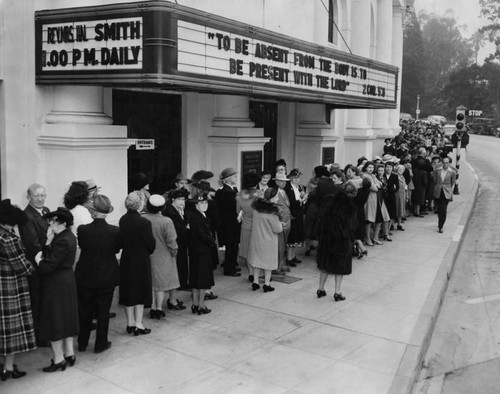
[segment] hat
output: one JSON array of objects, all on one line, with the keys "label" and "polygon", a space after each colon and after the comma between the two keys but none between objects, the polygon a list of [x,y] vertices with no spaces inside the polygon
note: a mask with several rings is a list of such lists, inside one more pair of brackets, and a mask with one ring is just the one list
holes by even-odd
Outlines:
[{"label": "hat", "polygon": [[129,181],[129,186],[131,186],[133,190],[140,190],[151,182],[146,175],[146,174],[139,172],[141,173],[136,173],[130,176]]},{"label": "hat", "polygon": [[288,176],[291,178],[294,178],[299,177],[303,174],[302,173],[298,168],[293,168],[295,169],[292,169]]},{"label": "hat", "polygon": [[107,214],[112,213],[114,209],[109,198],[107,196],[103,195],[98,195],[94,197],[93,205],[93,209],[98,212],[100,213]]},{"label": "hat", "polygon": [[178,173],[175,179],[175,182],[182,180],[186,180],[189,184],[190,183],[193,181],[190,179],[182,173]]},{"label": "hat", "polygon": [[374,161],[382,161],[382,158],[380,156],[376,156],[373,160]]},{"label": "hat", "polygon": [[97,190],[101,188],[99,187],[97,187],[97,185],[94,179],[89,179],[84,182],[87,184],[87,190],[89,191],[93,190]]},{"label": "hat", "polygon": [[278,191],[278,188],[276,187],[274,188],[269,188],[265,190],[264,194],[264,198],[265,200],[269,200],[277,195]]},{"label": "hat", "polygon": [[314,172],[316,176],[317,177],[330,177],[330,174],[328,170],[325,166],[317,166],[314,168]]},{"label": "hat", "polygon": [[277,160],[275,163],[275,167],[282,166],[286,167],[287,165],[286,161],[285,160],[281,158],[282,159]]},{"label": "hat", "polygon": [[56,211],[53,211],[48,213],[44,215],[44,218],[49,219],[53,217],[55,217],[60,221],[65,223],[69,226],[73,225],[73,216],[71,212],[68,209],[64,207],[58,207]]},{"label": "hat", "polygon": [[229,167],[229,168],[224,169],[221,173],[219,177],[222,181],[223,180],[233,175],[237,174],[237,171],[233,168]]},{"label": "hat", "polygon": [[279,174],[276,174],[275,178],[273,178],[274,180],[281,181],[290,181],[290,179],[288,179],[286,175],[281,173],[277,173]]},{"label": "hat", "polygon": [[186,198],[188,197],[190,193],[187,189],[183,188],[179,188],[181,189],[174,189],[168,192],[168,198],[172,200],[172,201],[178,198]]},{"label": "hat", "polygon": [[0,223],[7,224],[12,226],[26,223],[28,221],[28,217],[26,215],[23,210],[11,204],[11,199],[5,199],[0,202]]},{"label": "hat", "polygon": [[214,174],[210,171],[201,170],[194,173],[191,178],[192,180],[192,182],[197,182],[202,180],[206,180],[212,178],[213,178]]},{"label": "hat", "polygon": [[255,173],[246,173],[243,175],[242,184],[242,188],[244,189],[248,189],[255,188],[261,180],[261,176]]},{"label": "hat", "polygon": [[208,201],[208,194],[206,193],[201,193],[188,200],[189,202],[196,203],[204,201]]},{"label": "hat", "polygon": [[148,202],[151,206],[156,207],[160,207],[164,206],[166,202],[164,197],[160,195],[156,194],[154,194],[149,197]]},{"label": "hat", "polygon": [[210,192],[214,192],[216,190],[211,187],[209,182],[205,181],[200,181],[195,183],[194,184],[193,182],[192,187],[199,189],[203,192],[206,193]]},{"label": "hat", "polygon": [[264,175],[272,175],[272,172],[268,170],[263,170],[260,174],[262,178]]},{"label": "hat", "polygon": [[394,158],[393,156],[389,154],[385,154],[382,158],[382,162],[385,163],[390,162],[394,162]]}]

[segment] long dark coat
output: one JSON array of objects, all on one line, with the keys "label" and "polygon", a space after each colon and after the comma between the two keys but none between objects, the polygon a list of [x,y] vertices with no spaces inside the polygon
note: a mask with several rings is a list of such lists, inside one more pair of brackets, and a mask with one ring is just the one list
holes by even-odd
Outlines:
[{"label": "long dark coat", "polygon": [[413,177],[413,183],[415,188],[412,193],[412,203],[415,205],[421,205],[425,203],[426,191],[428,179],[428,173],[432,172],[433,169],[430,161],[420,156],[412,161]]},{"label": "long dark coat", "polygon": [[189,226],[188,215],[185,208],[183,218],[179,213],[171,204],[167,204],[166,209],[161,213],[165,216],[169,217],[173,222],[177,235],[178,252],[176,260],[177,264],[179,280],[181,289],[186,289],[189,287],[188,280],[189,275],[188,262],[188,251],[187,247],[189,230],[188,227]]},{"label": "long dark coat", "polygon": [[28,284],[27,277],[33,270],[32,266],[25,256],[23,247],[20,240],[17,236],[1,226],[0,227],[0,355],[5,355],[27,351],[35,349],[35,339]]},{"label": "long dark coat", "polygon": [[215,195],[215,199],[219,221],[218,237],[219,245],[222,246],[229,244],[238,244],[240,239],[240,230],[241,226],[237,219],[238,214],[236,210],[236,201],[237,189],[224,184],[221,189],[217,190]]},{"label": "long dark coat", "polygon": [[120,231],[118,227],[107,223],[105,219],[97,218],[92,223],[85,225],[80,225],[77,230],[78,238],[78,243],[81,249],[81,254],[75,270],[76,283],[79,287],[90,288],[112,288],[118,285],[119,281],[119,267],[116,255],[121,249]]},{"label": "long dark coat", "polygon": [[120,288],[119,302],[121,305],[128,306],[143,305],[150,308],[152,301],[152,292],[151,271],[150,256],[155,249],[156,243],[152,231],[152,225],[150,221],[144,218],[136,211],[129,211],[120,218],[119,224],[121,239],[123,250],[120,262]]},{"label": "long dark coat", "polygon": [[320,209],[325,214],[320,216],[318,246],[317,264],[318,268],[330,274],[345,275],[351,274],[352,270],[352,256],[353,242],[355,238],[355,231],[357,223],[356,216],[356,208],[351,199],[344,192],[340,192],[333,196],[329,196],[325,198]]},{"label": "long dark coat", "polygon": [[54,236],[50,245],[44,247],[43,256],[38,268],[41,282],[41,288],[40,297],[41,305],[39,327],[39,334],[41,339],[49,341],[55,341],[74,336],[78,334],[79,328],[77,293],[75,278],[73,270],[77,244],[76,238],[69,228]]},{"label": "long dark coat", "polygon": [[26,250],[26,257],[32,262],[34,262],[34,258],[37,253],[41,251],[46,242],[46,236],[49,225],[47,220],[43,216],[51,211],[46,207],[42,207],[42,215],[34,208],[29,204],[24,210],[28,218],[27,222],[19,226],[19,232],[24,246]]},{"label": "long dark coat", "polygon": [[[292,245],[297,245],[303,243],[305,238],[304,229],[304,208],[300,201],[295,198],[295,194],[292,187],[290,182],[286,182],[285,191],[288,197],[290,204],[291,223],[291,227],[290,231],[288,235],[287,244]],[[302,191],[303,189],[300,185],[298,190]]]},{"label": "long dark coat", "polygon": [[392,173],[388,178],[385,174],[384,176],[386,180],[387,191],[386,200],[386,205],[389,215],[391,219],[397,219],[396,210],[396,194],[399,189],[399,179],[397,175]]}]

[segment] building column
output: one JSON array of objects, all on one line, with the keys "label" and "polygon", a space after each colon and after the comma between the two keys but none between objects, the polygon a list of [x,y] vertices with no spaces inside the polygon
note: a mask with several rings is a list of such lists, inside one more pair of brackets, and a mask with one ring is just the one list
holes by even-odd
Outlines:
[{"label": "building column", "polygon": [[[361,156],[371,157],[373,149],[372,145],[374,138],[373,131],[369,125],[369,111],[366,109],[349,109],[347,112],[347,119],[346,128],[344,133],[345,149],[345,157],[352,158],[357,158]],[[371,3],[363,0],[352,0],[350,18],[356,20],[356,23],[351,23],[350,26],[366,26],[363,29],[355,28],[350,31],[350,44],[353,54],[368,58],[370,55],[370,39],[369,35],[371,23],[371,10],[370,12]]]},{"label": "building column", "polygon": [[296,132],[295,157],[295,166],[299,168],[306,175],[312,174],[314,167],[323,164],[333,164],[336,158],[334,154],[338,137],[334,132],[330,124],[326,123],[325,118],[325,105],[321,104],[306,104],[302,103],[298,104],[299,116],[299,120]]},{"label": "building column", "polygon": [[[393,37],[392,33],[393,29],[392,26],[393,20],[392,15],[393,9],[392,4],[392,0],[378,0],[377,17],[376,60],[389,64],[392,64],[392,47],[391,43]],[[393,136],[393,132],[389,123],[389,109],[373,109],[372,127],[377,138],[374,143],[374,153],[382,152],[383,144],[383,140],[386,138],[390,138]]]},{"label": "building column", "polygon": [[39,145],[41,149],[41,165],[43,169],[44,178],[42,182],[47,188],[47,205],[54,209],[62,204],[62,198],[71,182],[93,178],[101,189],[101,193],[106,195],[110,198],[115,209],[110,216],[110,222],[116,222],[125,211],[123,204],[127,191],[127,149],[131,143],[127,138],[127,126],[114,126],[111,118],[103,112],[103,87],[73,86],[53,86],[53,106],[51,111],[46,114],[41,134],[37,139]]},{"label": "building column", "polygon": [[398,5],[393,7],[393,24],[392,38],[391,63],[399,68],[397,85],[398,87],[396,100],[397,104],[397,108],[389,110],[389,123],[394,133],[395,134],[399,133],[400,129],[399,123],[401,99],[402,64],[403,62],[403,26],[404,8]]},{"label": "building column", "polygon": [[217,177],[224,168],[231,167],[235,168],[239,173],[239,178],[241,182],[242,173],[247,172],[260,172],[262,169],[264,144],[270,139],[265,137],[263,128],[254,128],[255,124],[249,119],[249,98],[245,96],[215,95],[215,116],[212,121],[208,138],[208,164],[210,169]]}]

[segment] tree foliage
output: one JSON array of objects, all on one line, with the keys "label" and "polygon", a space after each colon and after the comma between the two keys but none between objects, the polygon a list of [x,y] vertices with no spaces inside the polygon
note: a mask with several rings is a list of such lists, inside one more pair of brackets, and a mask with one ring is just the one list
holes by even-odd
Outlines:
[{"label": "tree foliage", "polygon": [[496,47],[496,52],[490,56],[490,60],[494,58],[500,59],[500,2],[497,0],[480,0],[481,10],[481,14],[484,18],[490,22],[489,24],[480,29],[480,31],[486,33],[490,41],[494,43]]}]

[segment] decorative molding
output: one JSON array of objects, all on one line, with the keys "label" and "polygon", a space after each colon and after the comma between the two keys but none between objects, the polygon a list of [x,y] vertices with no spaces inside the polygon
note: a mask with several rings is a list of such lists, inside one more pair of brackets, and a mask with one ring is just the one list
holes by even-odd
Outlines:
[{"label": "decorative molding", "polygon": [[229,145],[252,144],[264,144],[270,141],[270,137],[229,137],[213,136],[209,136],[207,141],[211,144]]},{"label": "decorative molding", "polygon": [[112,118],[103,113],[74,112],[62,112],[54,111],[47,114],[44,121],[48,124],[81,124],[104,125],[112,125],[113,121]]},{"label": "decorative molding", "polygon": [[135,143],[135,139],[121,138],[81,138],[61,137],[40,136],[37,139],[39,145],[44,149],[61,150],[71,149],[72,150],[111,150],[115,149],[118,150],[129,149],[127,148]]}]

